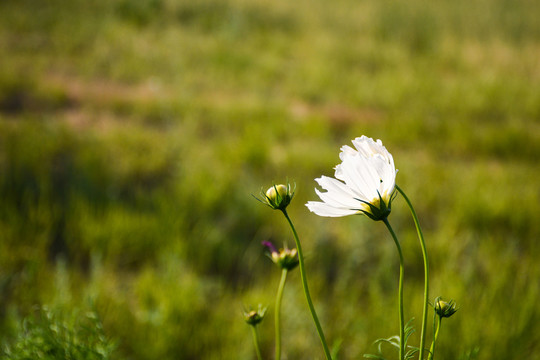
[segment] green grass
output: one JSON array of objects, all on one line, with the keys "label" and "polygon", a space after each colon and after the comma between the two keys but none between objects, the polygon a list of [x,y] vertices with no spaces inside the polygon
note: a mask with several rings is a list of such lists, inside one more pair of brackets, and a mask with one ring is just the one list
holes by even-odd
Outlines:
[{"label": "green grass", "polygon": [[[536,19],[540,6],[533,1],[460,1],[424,2],[356,1],[180,0],[58,1],[36,2],[7,0],[0,3],[0,182],[0,336],[11,347],[24,339],[17,325],[33,314],[36,305],[48,305],[69,317],[90,303],[103,323],[104,336],[116,344],[112,359],[253,359],[250,329],[242,322],[242,308],[260,303],[271,305],[280,274],[263,254],[261,240],[294,243],[283,218],[255,201],[250,195],[288,178],[297,184],[297,194],[289,210],[305,248],[311,291],[330,345],[340,344],[340,359],[355,359],[374,351],[372,341],[398,333],[396,296],[398,260],[391,240],[382,225],[364,218],[322,219],[308,212],[303,203],[316,198],[314,177],[333,174],[340,146],[363,134],[381,139],[395,158],[399,185],[411,198],[423,227],[431,259],[432,297],[454,298],[461,309],[443,324],[436,358],[452,360],[477,352],[476,360],[540,359],[539,263],[540,198],[538,158],[540,154],[540,24]],[[321,359],[323,355],[303,297],[299,274],[292,272],[285,290],[283,306],[283,349],[290,359]],[[406,204],[397,198],[390,220],[402,242],[406,262],[405,295],[406,318],[415,317],[417,330],[420,326],[423,278],[420,251]],[[265,320],[261,328],[263,356],[273,355],[272,321]]]}]

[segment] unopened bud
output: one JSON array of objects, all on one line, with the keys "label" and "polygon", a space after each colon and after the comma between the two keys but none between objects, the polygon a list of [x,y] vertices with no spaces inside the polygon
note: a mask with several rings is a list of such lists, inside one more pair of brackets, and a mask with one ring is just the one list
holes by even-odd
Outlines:
[{"label": "unopened bud", "polygon": [[452,316],[457,310],[456,305],[452,299],[448,303],[440,298],[442,297],[438,297],[435,301],[434,308],[436,313],[442,318],[443,317],[447,317],[445,318]]},{"label": "unopened bud", "polygon": [[292,190],[290,185],[288,182],[287,185],[282,184],[271,186],[264,194],[261,190],[261,195],[262,199],[257,199],[267,205],[273,209],[285,210],[290,203],[294,195],[294,190]]},{"label": "unopened bud", "polygon": [[265,306],[264,309],[260,303],[257,310],[249,310],[244,312],[244,319],[246,323],[252,326],[256,326],[258,324],[263,320],[266,313],[267,308]]},{"label": "unopened bud", "polygon": [[261,243],[270,250],[270,257],[272,261],[282,269],[291,270],[295,268],[299,263],[296,249],[289,249],[285,246],[284,248],[277,250],[271,242],[265,241]]}]

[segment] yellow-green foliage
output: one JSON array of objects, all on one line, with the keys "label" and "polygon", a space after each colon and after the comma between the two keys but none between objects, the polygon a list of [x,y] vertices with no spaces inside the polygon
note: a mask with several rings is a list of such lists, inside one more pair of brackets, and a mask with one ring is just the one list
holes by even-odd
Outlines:
[{"label": "yellow-green foliage", "polygon": [[[537,1],[476,0],[472,1],[302,0],[127,0],[59,1],[4,0],[0,2],[0,294],[0,338],[13,345],[19,335],[14,325],[30,314],[35,305],[58,306],[68,313],[90,300],[103,322],[104,333],[117,344],[115,359],[253,359],[250,331],[241,317],[245,307],[272,303],[280,273],[263,254],[262,239],[293,246],[292,234],[279,214],[256,202],[251,195],[287,179],[297,184],[297,193],[288,209],[303,242],[312,294],[331,346],[340,346],[340,359],[355,359],[375,351],[371,342],[397,334],[397,254],[384,227],[363,217],[328,219],[311,215],[303,204],[316,198],[314,177],[333,174],[340,146],[363,134],[383,141],[395,159],[400,187],[409,195],[419,215],[431,257],[431,297],[454,298],[460,309],[452,318],[444,320],[436,355],[441,360],[476,358],[481,360],[540,359],[540,262],[540,188],[538,184],[540,148],[540,7]],[[323,354],[302,293],[298,273],[290,274],[283,305],[283,348],[289,359],[321,359]],[[401,239],[405,258],[405,312],[420,327],[423,270],[419,246],[407,207],[398,196],[389,219]],[[271,309],[260,328],[264,358],[273,356]],[[59,288],[58,267],[65,268],[65,284]],[[419,342],[415,332],[409,344]]]},{"label": "yellow-green foliage", "polygon": [[19,327],[16,340],[5,348],[2,359],[11,360],[41,359],[45,360],[68,359],[93,360],[106,360],[110,359],[115,346],[105,335],[99,318],[95,313],[90,311],[83,313],[71,310],[69,314],[59,310],[54,311],[44,307],[28,318],[27,317]]}]

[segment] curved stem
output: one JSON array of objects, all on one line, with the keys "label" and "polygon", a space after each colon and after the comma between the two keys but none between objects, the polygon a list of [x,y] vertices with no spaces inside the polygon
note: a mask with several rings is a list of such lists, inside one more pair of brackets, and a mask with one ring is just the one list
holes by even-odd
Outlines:
[{"label": "curved stem", "polygon": [[313,319],[319,336],[322,344],[325,355],[327,360],[331,360],[332,358],[321,326],[319,320],[312,302],[308,286],[305,269],[304,262],[303,254],[300,242],[297,234],[293,224],[284,208],[282,211],[290,226],[293,232],[296,244],[296,247],[298,252],[299,266],[302,283],[307,302]]},{"label": "curved stem", "polygon": [[420,342],[419,349],[419,360],[421,360],[424,358],[425,344],[425,336],[427,325],[428,306],[429,290],[429,265],[427,251],[422,231],[420,227],[418,219],[415,211],[410,201],[406,195],[400,187],[396,185],[395,187],[405,200],[410,209],[416,228],[418,235],[422,252],[424,264],[424,299],[422,321],[422,325]]},{"label": "curved stem", "polygon": [[397,238],[390,224],[386,217],[383,221],[391,234],[393,239],[395,243],[399,254],[400,264],[399,286],[398,295],[399,316],[400,328],[400,341],[399,356],[400,360],[404,359],[405,342],[404,325],[403,299],[403,289],[404,267],[404,262],[401,247]]},{"label": "curved stem", "polygon": [[275,360],[281,360],[281,310],[280,312],[283,293],[284,287],[286,282],[288,270],[284,268],[282,272],[281,278],[276,296],[275,307]]},{"label": "curved stem", "polygon": [[252,325],[251,328],[252,328],[253,340],[257,357],[258,360],[262,360],[262,357],[259,345],[259,339],[257,327],[256,325]]},{"label": "curved stem", "polygon": [[434,355],[434,350],[436,342],[438,338],[440,327],[441,327],[442,317],[438,316],[437,318],[438,318],[437,324],[433,341],[432,342],[428,357],[428,360],[432,360]]}]

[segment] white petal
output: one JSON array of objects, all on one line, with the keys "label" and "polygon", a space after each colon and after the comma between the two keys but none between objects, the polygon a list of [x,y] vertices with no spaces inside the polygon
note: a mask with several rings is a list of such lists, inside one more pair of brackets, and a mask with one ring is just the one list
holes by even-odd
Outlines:
[{"label": "white petal", "polygon": [[383,181],[387,180],[392,177],[395,173],[395,169],[393,169],[391,165],[381,155],[378,154],[371,159],[370,158],[370,163],[372,167],[375,171],[380,180],[384,180]]},{"label": "white petal", "polygon": [[384,184],[385,186],[384,188],[384,192],[386,192],[388,198],[384,200],[387,202],[394,191],[395,187],[395,179],[397,174],[397,170],[395,170],[393,176],[387,180],[386,180]]},{"label": "white petal", "polygon": [[350,208],[354,208],[358,207],[358,200],[355,200],[361,195],[356,193],[345,184],[335,179],[328,177],[324,176],[315,180],[323,189],[329,191],[326,193],[321,193],[316,190],[317,193],[322,200],[328,203],[332,203],[332,201],[328,201],[324,198],[331,196],[334,201],[334,204],[339,204],[343,207]]},{"label": "white petal", "polygon": [[[358,207],[356,203],[352,203],[352,201],[347,201],[347,199],[342,197],[336,196],[336,194],[329,192],[320,192],[319,190],[315,189],[316,194],[318,195],[321,200],[331,206],[338,208],[348,209],[352,209],[356,207]],[[354,199],[350,198],[348,199],[354,201]]]},{"label": "white petal", "polygon": [[340,180],[345,181],[344,177],[343,176],[343,172],[341,166],[341,164],[340,164],[335,167],[335,178]]},{"label": "white petal", "polygon": [[372,164],[376,171],[380,177],[381,181],[378,187],[379,192],[383,197],[385,193],[389,197],[393,191],[395,186],[396,171],[393,164],[388,163],[386,159],[379,155],[373,157]]},{"label": "white petal", "polygon": [[352,141],[353,145],[355,146],[359,153],[368,158],[376,154],[380,154],[385,158],[389,160],[392,156],[384,146],[380,140],[375,141],[371,138],[364,136],[357,138]]},{"label": "white petal", "polygon": [[341,167],[346,184],[353,188],[357,193],[362,194],[362,200],[369,201],[378,196],[376,191],[377,191],[380,181],[378,176],[369,161],[360,155],[354,156],[347,156]]},{"label": "white petal", "polygon": [[341,151],[339,155],[340,158],[343,162],[345,154],[346,155],[354,155],[358,153],[358,152],[349,146],[347,145],[345,145],[341,147]]},{"label": "white petal", "polygon": [[310,211],[320,216],[331,217],[339,217],[356,214],[359,211],[348,209],[342,209],[333,207],[325,203],[321,202],[310,201],[306,205]]},{"label": "white petal", "polygon": [[363,135],[364,136],[362,136],[351,141],[359,153],[363,156],[367,158],[370,157],[379,152],[377,147],[374,141],[370,138]]}]

